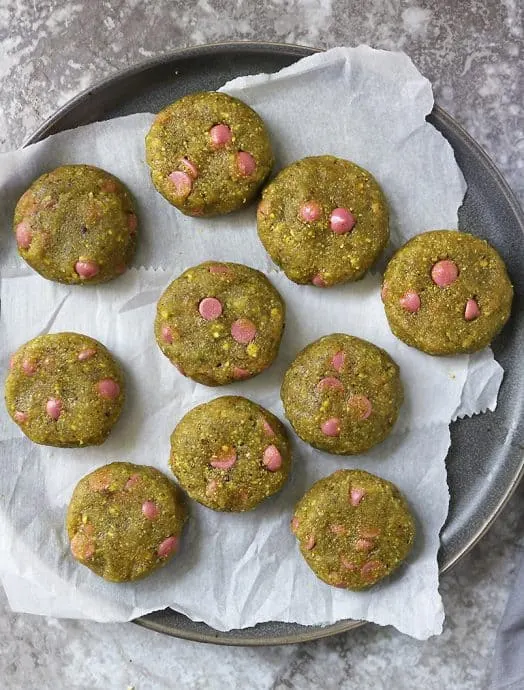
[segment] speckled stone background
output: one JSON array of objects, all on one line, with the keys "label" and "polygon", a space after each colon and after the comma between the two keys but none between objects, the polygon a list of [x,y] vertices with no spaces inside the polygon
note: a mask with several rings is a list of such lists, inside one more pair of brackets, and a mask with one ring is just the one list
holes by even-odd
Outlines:
[{"label": "speckled stone background", "polygon": [[[179,47],[228,40],[264,40],[299,43],[320,47],[366,43],[376,47],[405,50],[433,84],[437,100],[488,150],[523,204],[524,200],[524,121],[523,6],[521,0],[419,0],[405,2],[397,0],[197,0],[142,1],[138,0],[0,0],[0,151],[15,148],[60,105],[101,78],[145,59]],[[228,649],[171,639],[128,624],[103,625],[12,614],[0,592],[0,686],[7,690],[61,688],[140,690],[182,688],[214,690],[305,690],[372,690],[476,690],[487,687],[493,644],[515,569],[524,552],[524,489],[522,485],[492,529],[478,546],[442,579],[441,586],[447,617],[443,635],[420,643],[391,630],[368,625],[348,634],[298,646],[256,649]]]}]

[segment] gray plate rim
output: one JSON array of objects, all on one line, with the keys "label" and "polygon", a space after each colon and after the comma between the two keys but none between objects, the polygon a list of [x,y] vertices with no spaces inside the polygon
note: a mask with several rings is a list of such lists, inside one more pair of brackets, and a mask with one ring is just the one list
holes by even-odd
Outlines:
[{"label": "gray plate rim", "polygon": [[[22,143],[24,147],[42,140],[48,136],[63,129],[61,123],[64,118],[89,100],[96,99],[98,95],[114,84],[124,82],[141,73],[184,59],[214,54],[263,52],[284,54],[288,57],[299,59],[321,50],[302,45],[273,42],[241,41],[204,44],[170,51],[161,56],[145,60],[108,76],[75,96],[59,108]],[[366,621],[342,620],[327,626],[297,626],[294,632],[282,635],[251,636],[249,628],[242,630],[242,637],[230,637],[228,632],[223,633],[206,626],[206,631],[180,629],[152,619],[150,614],[132,621],[137,624],[151,630],[186,640],[230,646],[259,646],[291,644],[319,639],[351,630],[361,626]],[[484,150],[461,125],[443,109],[435,103],[431,118],[458,136],[491,176],[504,197],[524,236],[524,214],[517,199],[493,161]],[[520,463],[490,515],[468,541],[440,565],[440,574],[447,572],[475,546],[491,527],[506,505],[524,475],[524,453]]]}]

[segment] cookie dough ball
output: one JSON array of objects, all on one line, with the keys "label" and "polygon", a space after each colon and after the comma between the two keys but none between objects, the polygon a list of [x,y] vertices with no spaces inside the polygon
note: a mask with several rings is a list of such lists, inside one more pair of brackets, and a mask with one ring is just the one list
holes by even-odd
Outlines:
[{"label": "cookie dough ball", "polygon": [[67,515],[67,528],[72,554],[75,559],[105,579],[114,582],[125,582],[144,577],[168,562],[178,550],[180,537],[187,515],[182,493],[178,487],[155,468],[123,462],[116,462],[101,467],[82,478],[73,492]]},{"label": "cookie dough ball", "polygon": [[146,156],[154,186],[169,202],[185,214],[192,216],[209,216],[229,213],[246,205],[253,199],[273,166],[273,156],[267,131],[260,116],[243,102],[224,93],[202,92],[188,95],[163,109],[156,117],[146,139]]},{"label": "cookie dough ball", "polygon": [[353,590],[368,588],[389,575],[406,559],[412,547],[415,536],[415,525],[407,503],[399,491],[392,483],[372,474],[359,470],[340,470],[315,483],[297,504],[291,524],[291,528],[299,542],[301,554],[317,577],[332,586]]},{"label": "cookie dough ball", "polygon": [[65,332],[40,336],[26,343],[10,359],[10,370],[5,383],[5,399],[8,412],[26,436],[36,443],[50,446],[65,447],[78,447],[103,444],[119,417],[124,403],[124,379],[122,370],[108,350],[97,340],[81,334]]},{"label": "cookie dough ball", "polygon": [[285,319],[285,305],[279,294],[264,275],[256,270],[240,264],[230,263],[206,262],[187,270],[170,284],[158,301],[155,334],[160,349],[183,374],[205,385],[213,386],[225,384],[255,376],[268,367],[277,356]]},{"label": "cookie dough ball", "polygon": [[398,250],[389,263],[384,276],[382,295],[387,318],[392,332],[407,344],[432,355],[445,355],[474,352],[487,346],[500,331],[510,316],[513,291],[504,263],[496,250],[483,240],[470,234],[449,230],[427,232],[414,237]]},{"label": "cookie dough ball", "polygon": [[387,244],[389,237],[387,204],[379,186],[371,173],[348,161],[327,155],[302,159],[283,169],[264,190],[257,214],[259,237],[273,261],[281,267],[289,279],[300,284],[310,283],[319,287],[328,287],[338,283],[360,280],[376,260]]},{"label": "cookie dough ball", "polygon": [[171,451],[170,466],[181,485],[191,498],[216,511],[245,511],[253,509],[261,502],[281,489],[289,474],[291,467],[291,454],[285,426],[271,412],[243,397],[225,396],[197,406],[185,415],[171,435]]},{"label": "cookie dough ball", "polygon": [[384,440],[391,430],[397,418],[403,399],[403,390],[399,375],[399,368],[385,351],[369,342],[343,333],[323,337],[309,345],[299,353],[285,374],[281,390],[281,395],[286,415],[299,437],[316,448],[336,454],[353,455],[362,453]]},{"label": "cookie dough ball", "polygon": [[132,198],[122,183],[114,176],[98,168],[86,165],[65,165],[38,178],[19,200],[15,210],[14,227],[19,253],[28,264],[45,278],[62,283],[73,284],[106,282],[122,274],[130,263],[135,251],[137,228],[137,218]]}]

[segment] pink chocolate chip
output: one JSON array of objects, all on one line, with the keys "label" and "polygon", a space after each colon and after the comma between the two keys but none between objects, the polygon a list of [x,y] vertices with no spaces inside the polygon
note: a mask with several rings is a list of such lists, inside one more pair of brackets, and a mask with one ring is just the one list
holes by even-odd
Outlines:
[{"label": "pink chocolate chip", "polygon": [[317,385],[317,391],[323,391],[329,389],[344,390],[344,386],[340,380],[334,377],[326,377],[321,379]]},{"label": "pink chocolate chip", "polygon": [[475,299],[467,299],[464,315],[465,321],[472,321],[480,316],[480,310],[478,304]]},{"label": "pink chocolate chip", "polygon": [[355,487],[350,489],[350,504],[354,507],[358,506],[365,495],[365,491],[360,488]]},{"label": "pink chocolate chip", "polygon": [[229,267],[223,264],[217,264],[219,263],[215,264],[211,264],[208,269],[210,273],[215,274],[226,274],[230,273],[230,271]]},{"label": "pink chocolate chip", "polygon": [[175,170],[167,176],[174,186],[176,195],[182,198],[186,198],[190,193],[193,185],[192,179],[188,173],[181,171]]},{"label": "pink chocolate chip", "polygon": [[127,222],[129,231],[132,234],[136,233],[138,222],[136,214],[132,213],[129,213],[128,216]]},{"label": "pink chocolate chip", "polygon": [[95,547],[94,543],[91,539],[85,546],[84,548],[83,555],[83,559],[87,560],[89,559],[94,555],[95,551]]},{"label": "pink chocolate chip", "polygon": [[23,221],[17,225],[15,231],[16,239],[18,247],[22,249],[28,249],[31,243],[32,238],[32,234],[29,226],[27,222]]},{"label": "pink chocolate chip", "polygon": [[173,340],[173,335],[172,331],[170,327],[166,325],[164,325],[161,330],[161,334],[163,341],[169,344],[172,344]]},{"label": "pink chocolate chip", "polygon": [[125,489],[128,490],[132,489],[132,488],[138,484],[140,480],[140,476],[139,475],[135,473],[135,474],[131,475],[129,479],[127,481],[125,485]]},{"label": "pink chocolate chip", "polygon": [[102,182],[101,186],[101,190],[109,193],[113,193],[117,191],[117,185],[115,181],[111,179],[107,179]]},{"label": "pink chocolate chip", "polygon": [[435,284],[442,288],[449,286],[457,279],[459,272],[458,268],[455,262],[446,259],[438,262],[432,267],[431,274],[432,279]]},{"label": "pink chocolate chip", "polygon": [[308,201],[301,205],[299,212],[299,216],[304,222],[309,223],[317,221],[320,217],[322,212],[320,206],[317,202],[313,201]]},{"label": "pink chocolate chip", "polygon": [[189,175],[195,180],[198,176],[199,172],[197,166],[191,161],[188,158],[184,157],[181,160],[181,164],[185,167]]},{"label": "pink chocolate chip", "polygon": [[331,418],[321,423],[321,430],[324,435],[332,437],[336,437],[340,435],[340,420],[337,418]]},{"label": "pink chocolate chip", "polygon": [[380,568],[384,567],[380,561],[375,560],[373,561],[369,561],[364,564],[361,569],[361,575],[366,579],[372,579]]},{"label": "pink chocolate chip", "polygon": [[415,313],[419,310],[421,305],[421,301],[419,296],[416,292],[412,291],[408,291],[400,298],[399,302],[402,308],[411,313]]},{"label": "pink chocolate chip", "polygon": [[87,348],[79,352],[78,356],[78,360],[82,362],[90,359],[94,356],[96,355],[97,351],[95,348]]},{"label": "pink chocolate chip", "polygon": [[218,148],[227,145],[232,139],[232,132],[229,126],[225,124],[217,124],[210,129],[209,134],[212,144],[216,148]]},{"label": "pink chocolate chip", "polygon": [[22,363],[21,367],[24,373],[29,376],[33,375],[36,371],[37,367],[35,362],[29,359],[24,359]]},{"label": "pink chocolate chip", "polygon": [[327,283],[325,281],[322,277],[320,273],[317,273],[312,279],[311,283],[317,287],[326,287]]},{"label": "pink chocolate chip", "polygon": [[111,400],[117,398],[120,393],[120,386],[114,379],[110,378],[106,378],[100,380],[97,384],[97,390],[101,397],[107,399]]},{"label": "pink chocolate chip", "polygon": [[62,412],[63,404],[61,400],[56,398],[50,398],[46,404],[46,412],[49,417],[55,421],[58,420]]},{"label": "pink chocolate chip", "polygon": [[387,283],[388,282],[384,282],[381,289],[381,297],[382,301],[385,301],[386,297],[387,298],[389,287]]},{"label": "pink chocolate chip", "polygon": [[338,524],[332,524],[330,527],[330,531],[335,534],[340,535],[342,535],[346,533],[346,529],[344,525]]},{"label": "pink chocolate chip", "polygon": [[111,471],[106,467],[104,468],[100,468],[96,471],[90,475],[88,480],[89,486],[93,491],[98,491],[103,492],[108,491],[109,487],[111,483]]},{"label": "pink chocolate chip", "polygon": [[91,536],[82,531],[75,534],[71,541],[70,545],[71,551],[74,557],[79,560],[87,560],[91,558],[95,551],[94,542]]},{"label": "pink chocolate chip", "polygon": [[99,265],[95,262],[90,260],[80,260],[75,263],[75,270],[79,277],[83,279],[88,279],[92,278],[98,274],[100,269]]},{"label": "pink chocolate chip", "polygon": [[340,560],[341,563],[344,568],[350,571],[353,571],[357,569],[357,565],[353,562],[349,561],[349,560],[342,556]]},{"label": "pink chocolate chip", "polygon": [[176,536],[170,536],[163,540],[158,547],[157,553],[160,558],[164,558],[168,556],[177,550],[179,543],[179,538]]},{"label": "pink chocolate chip", "polygon": [[275,433],[273,429],[270,425],[265,418],[262,418],[262,424],[264,431],[267,435],[271,437],[275,436]]},{"label": "pink chocolate chip", "polygon": [[357,539],[355,543],[355,549],[358,551],[369,551],[374,547],[374,543],[370,540],[361,538],[363,539]]},{"label": "pink chocolate chip", "polygon": [[262,199],[258,205],[257,210],[257,215],[265,216],[268,215],[270,207],[268,202],[267,199]]},{"label": "pink chocolate chip", "polygon": [[219,456],[213,456],[210,462],[211,466],[216,469],[227,470],[234,466],[237,459],[237,455],[236,451],[233,447],[231,450],[222,452]]},{"label": "pink chocolate chip", "polygon": [[282,465],[282,460],[281,453],[275,445],[269,445],[264,451],[262,460],[263,464],[269,471],[274,472],[279,470]]},{"label": "pink chocolate chip", "polygon": [[142,504],[142,512],[145,517],[150,520],[153,520],[157,518],[160,512],[157,504],[152,501],[148,500]]},{"label": "pink chocolate chip", "polygon": [[347,404],[348,410],[354,412],[359,420],[363,420],[368,419],[372,412],[372,405],[370,401],[366,396],[362,395],[352,395],[348,400]]},{"label": "pink chocolate chip", "polygon": [[14,354],[10,356],[9,361],[9,369],[13,369],[14,368],[15,360],[15,356]]},{"label": "pink chocolate chip", "polygon": [[231,335],[235,341],[241,344],[246,344],[250,342],[255,338],[257,330],[255,324],[247,318],[241,318],[232,323],[231,329]]},{"label": "pink chocolate chip", "polygon": [[345,208],[340,207],[333,210],[330,215],[330,226],[332,231],[337,234],[344,234],[352,230],[356,222],[355,217]]},{"label": "pink chocolate chip", "polygon": [[336,371],[340,373],[344,367],[346,355],[343,351],[340,351],[334,354],[331,360],[331,364]]},{"label": "pink chocolate chip", "polygon": [[367,539],[373,539],[377,538],[380,534],[380,530],[378,528],[374,528],[370,527],[372,528],[367,528],[361,529],[359,533],[362,538]]},{"label": "pink chocolate chip", "polygon": [[222,313],[222,306],[221,302],[217,299],[213,297],[207,297],[202,299],[198,307],[200,315],[207,321],[211,321],[219,318]]},{"label": "pink chocolate chip", "polygon": [[240,380],[245,379],[250,377],[250,373],[248,370],[238,367],[234,367],[232,372],[235,379]]},{"label": "pink chocolate chip", "polygon": [[296,534],[297,531],[299,526],[299,519],[295,516],[294,516],[291,521],[291,532],[292,530],[293,534]]},{"label": "pink chocolate chip", "polygon": [[207,484],[206,489],[206,495],[209,497],[213,496],[216,492],[219,487],[220,483],[215,479],[213,479]]},{"label": "pink chocolate chip", "polygon": [[256,170],[256,162],[253,156],[249,153],[244,151],[239,151],[236,156],[236,165],[239,172],[242,176],[248,177],[254,174]]},{"label": "pink chocolate chip", "polygon": [[28,420],[29,416],[27,413],[22,411],[16,410],[14,413],[14,420],[20,424],[24,423]]},{"label": "pink chocolate chip", "polygon": [[314,536],[310,535],[306,541],[304,545],[304,547],[308,550],[312,550],[316,544],[316,540]]}]

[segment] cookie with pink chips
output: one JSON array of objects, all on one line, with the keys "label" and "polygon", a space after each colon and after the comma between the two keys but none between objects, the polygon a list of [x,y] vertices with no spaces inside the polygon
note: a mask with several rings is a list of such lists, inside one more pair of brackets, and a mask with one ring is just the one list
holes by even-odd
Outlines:
[{"label": "cookie with pink chips", "polygon": [[116,462],[100,467],[82,478],[75,487],[67,512],[67,529],[73,558],[105,579],[114,582],[126,582],[144,577],[165,564],[178,552],[182,530],[187,517],[187,511],[182,491],[156,468],[124,462]]},{"label": "cookie with pink chips", "polygon": [[117,177],[101,169],[87,165],[64,165],[40,176],[19,199],[14,213],[14,233],[20,256],[35,270],[48,280],[70,284],[93,284],[106,282],[124,273],[132,260],[136,249],[138,221],[133,200],[129,192]]},{"label": "cookie with pink chips", "polygon": [[329,155],[303,158],[286,167],[264,188],[257,212],[258,237],[275,263],[281,267],[289,279],[300,284],[310,284],[320,288],[361,279],[379,256],[389,240],[388,211],[387,203],[378,183],[370,172],[349,161]]},{"label": "cookie with pink chips", "polygon": [[502,258],[487,241],[467,233],[449,230],[428,231],[414,237],[396,252],[386,268],[382,290],[382,298],[390,328],[395,335],[409,345],[432,355],[449,355],[474,352],[487,346],[500,331],[510,316],[513,289]]},{"label": "cookie with pink chips", "polygon": [[244,380],[259,374],[271,364],[277,355],[285,322],[285,305],[279,294],[263,273],[241,264],[208,261],[185,271],[168,286],[158,301],[155,328],[156,339],[160,348],[182,374],[206,385],[213,386]]},{"label": "cookie with pink chips", "polygon": [[285,374],[281,389],[281,395],[286,415],[299,437],[316,448],[339,455],[355,455],[365,452],[385,439],[393,428],[403,401],[403,389],[397,364],[384,350],[365,340],[345,334],[334,334],[320,338],[309,345],[299,353]]},{"label": "cookie with pink chips", "polygon": [[151,171],[152,182],[157,190],[170,203],[188,216],[208,216],[225,214],[241,208],[250,203],[269,174],[273,165],[273,155],[267,130],[260,116],[250,107],[238,99],[221,92],[200,92],[187,95],[166,107],[158,113],[146,138],[146,159]]},{"label": "cookie with pink chips", "polygon": [[357,591],[370,587],[389,575],[401,565],[411,551],[415,537],[415,522],[405,499],[395,485],[377,476],[361,470],[340,470],[316,482],[305,494],[296,506],[291,523],[291,529],[298,541],[301,553],[308,565],[320,579],[332,586]]},{"label": "cookie with pink chips", "polygon": [[5,400],[9,414],[25,435],[35,443],[59,447],[79,447],[103,444],[119,417],[125,400],[125,384],[122,369],[105,346],[97,340],[78,333],[64,332],[39,336],[21,346],[10,358],[10,368],[5,384]]},{"label": "cookie with pink chips", "polygon": [[235,396],[224,396],[198,406],[189,411],[178,424],[171,436],[171,449],[170,466],[181,485],[191,498],[214,510],[236,512],[251,510],[264,500],[280,490],[289,475],[291,467],[291,451],[286,429],[277,417],[267,410],[246,398]]}]

